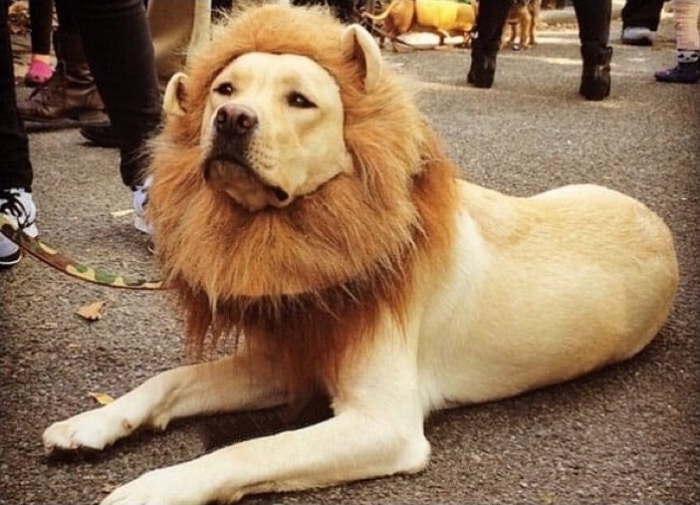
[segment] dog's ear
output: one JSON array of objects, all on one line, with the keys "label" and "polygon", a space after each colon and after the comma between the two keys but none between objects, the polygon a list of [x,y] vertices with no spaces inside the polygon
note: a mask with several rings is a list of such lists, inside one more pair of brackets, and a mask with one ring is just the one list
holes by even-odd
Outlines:
[{"label": "dog's ear", "polygon": [[365,72],[364,83],[365,91],[369,93],[373,91],[379,83],[382,66],[382,58],[380,50],[373,37],[359,24],[352,24],[345,29],[341,37],[341,46],[343,51],[358,62]]},{"label": "dog's ear", "polygon": [[163,100],[163,110],[170,115],[182,116],[186,113],[181,104],[185,94],[185,83],[187,79],[187,75],[181,72],[177,72],[172,76],[167,85]]}]

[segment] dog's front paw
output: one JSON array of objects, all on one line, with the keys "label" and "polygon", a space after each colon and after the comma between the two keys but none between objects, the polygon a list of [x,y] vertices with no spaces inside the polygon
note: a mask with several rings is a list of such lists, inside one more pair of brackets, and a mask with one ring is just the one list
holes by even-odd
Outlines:
[{"label": "dog's front paw", "polygon": [[115,416],[102,407],[97,409],[81,413],[66,420],[55,423],[45,430],[42,437],[44,445],[47,450],[69,450],[86,449],[101,450],[132,431],[132,427],[126,419]]},{"label": "dog's front paw", "polygon": [[[188,462],[170,467],[151,471],[132,481],[116,489],[102,501],[100,505],[203,505],[217,499],[209,491],[210,476],[200,470],[189,470]],[[237,501],[241,496],[228,496],[226,502]]]}]

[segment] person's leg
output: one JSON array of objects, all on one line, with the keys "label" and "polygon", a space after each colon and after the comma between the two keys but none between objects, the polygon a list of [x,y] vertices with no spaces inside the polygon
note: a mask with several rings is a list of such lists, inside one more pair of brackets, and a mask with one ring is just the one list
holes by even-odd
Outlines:
[{"label": "person's leg", "polygon": [[496,56],[500,46],[502,33],[507,15],[510,8],[513,4],[513,0],[480,0],[476,22],[476,31],[472,39],[471,60],[470,68],[467,77],[467,82],[479,88],[490,88],[494,81],[496,66]]},{"label": "person's leg", "polygon": [[664,0],[627,0],[622,10],[621,15],[623,23],[623,28],[632,27],[643,27],[655,32],[660,22],[661,12],[663,8]]},{"label": "person's leg", "polygon": [[47,81],[53,73],[53,69],[51,66],[51,41],[53,10],[53,0],[30,0],[29,5],[30,29],[30,38],[32,54],[29,68],[24,78],[26,86],[37,86]]},{"label": "person's leg", "polygon": [[58,62],[54,74],[47,82],[19,104],[20,115],[26,121],[53,122],[69,119],[85,121],[100,119],[104,116],[101,112],[104,108],[86,60],[82,42],[75,19],[71,0],[55,0],[59,28],[54,33],[54,48]]},{"label": "person's leg", "polygon": [[[147,16],[152,37],[155,55],[155,62],[160,86],[162,90],[174,73],[181,70],[186,63],[187,56],[205,39],[210,38],[212,10],[211,0],[149,0],[147,8]],[[96,145],[103,147],[119,147],[119,143],[110,122],[83,125],[79,131],[83,137]],[[218,0],[216,9],[231,9],[231,0],[225,1]]]},{"label": "person's leg", "polygon": [[685,83],[697,83],[700,79],[700,29],[697,25],[700,21],[700,2],[696,0],[674,0],[674,21],[675,25],[677,65],[673,68],[654,73],[656,80],[662,82]]},{"label": "person's leg", "polygon": [[612,56],[612,47],[608,46],[612,6],[611,0],[574,0],[574,7],[579,27],[579,36],[581,44],[581,52],[583,63],[583,70],[579,93],[589,100],[601,100],[610,95],[610,63]]},{"label": "person's leg", "polygon": [[674,8],[674,20],[677,45],[677,50],[685,50],[696,51],[700,50],[700,3],[696,0],[674,0],[673,4]]},{"label": "person's leg", "polygon": [[154,53],[143,0],[74,0],[76,16],[94,78],[105,103],[111,123],[121,143],[121,172],[123,183],[133,188],[143,182],[143,169],[146,161],[141,154],[144,141],[153,133],[161,118],[160,96],[154,60]]},{"label": "person's leg", "polygon": [[7,12],[9,0],[0,0],[0,189],[19,188],[24,188],[30,192],[33,179],[33,173],[29,155],[28,139],[21,119],[17,111],[16,104],[15,80]]},{"label": "person's leg", "polygon": [[143,210],[147,200],[145,172],[148,162],[145,147],[146,140],[154,133],[161,120],[161,103],[154,58],[154,51],[143,0],[75,0],[76,15],[92,71],[100,93],[104,100],[110,120],[120,144],[120,169],[122,181],[133,190],[134,208],[136,212],[135,226],[141,231],[148,232],[148,227],[143,218]]},{"label": "person's leg", "polygon": [[660,22],[661,12],[663,8],[664,0],[627,0],[622,10],[621,15],[623,23],[622,43],[634,45],[652,45],[654,40],[657,29]]},{"label": "person's leg", "polygon": [[51,51],[51,40],[53,9],[53,0],[30,0],[29,5],[30,27],[31,31],[30,36],[31,48],[33,54],[49,55]]},{"label": "person's leg", "polygon": [[[35,222],[36,212],[31,193],[31,187],[33,180],[33,172],[30,160],[28,140],[22,121],[17,111],[11,42],[7,16],[9,5],[8,0],[0,0],[0,212],[21,226],[29,235],[36,236],[38,232]],[[0,234],[0,268],[16,264],[21,259],[18,247]]]}]

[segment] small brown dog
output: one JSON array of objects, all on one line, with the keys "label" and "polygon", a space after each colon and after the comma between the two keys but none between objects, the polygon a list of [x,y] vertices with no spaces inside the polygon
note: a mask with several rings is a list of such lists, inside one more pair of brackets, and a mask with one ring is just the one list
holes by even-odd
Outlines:
[{"label": "small brown dog", "polygon": [[[537,43],[535,36],[536,27],[539,20],[542,0],[516,0],[508,14],[503,32],[503,43],[511,46],[514,50],[525,49]],[[506,42],[508,30],[510,31],[510,36]],[[515,42],[518,37],[518,43]]]}]

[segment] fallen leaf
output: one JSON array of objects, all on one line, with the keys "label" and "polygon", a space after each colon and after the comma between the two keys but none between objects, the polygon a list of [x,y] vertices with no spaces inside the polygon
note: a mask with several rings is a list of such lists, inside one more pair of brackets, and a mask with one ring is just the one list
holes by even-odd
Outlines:
[{"label": "fallen leaf", "polygon": [[102,315],[100,312],[101,310],[107,302],[107,300],[102,300],[80,307],[75,313],[87,320],[91,321],[95,321],[101,319]]},{"label": "fallen leaf", "polygon": [[112,492],[117,486],[114,484],[110,483],[106,483],[102,486],[101,490],[102,492],[107,494]]},{"label": "fallen leaf", "polygon": [[115,218],[120,217],[126,216],[132,214],[134,211],[134,209],[124,209],[126,210],[122,210],[114,211],[110,212],[110,215]]},{"label": "fallen leaf", "polygon": [[94,392],[90,392],[89,391],[88,396],[92,397],[95,400],[101,405],[106,405],[114,401],[114,398],[109,395],[105,393]]}]

